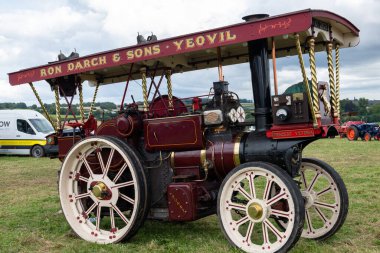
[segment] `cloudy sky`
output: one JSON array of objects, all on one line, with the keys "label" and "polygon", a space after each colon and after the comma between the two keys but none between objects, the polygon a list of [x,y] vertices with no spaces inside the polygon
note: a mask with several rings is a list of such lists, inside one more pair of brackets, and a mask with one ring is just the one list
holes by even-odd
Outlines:
[{"label": "cloudy sky", "polygon": [[[25,102],[29,105],[37,102],[28,85],[9,86],[7,73],[47,63],[56,59],[60,50],[68,56],[75,48],[81,56],[93,53],[136,44],[137,31],[146,36],[152,31],[157,35],[159,39],[185,34],[240,22],[243,16],[256,13],[266,13],[273,15],[309,8],[330,10],[345,17],[354,23],[360,30],[361,42],[356,48],[341,50],[341,98],[365,97],[371,99],[380,99],[380,1],[372,0],[289,0],[285,1],[271,0],[167,0],[163,1],[151,0],[132,1],[124,0],[53,0],[17,0],[0,2],[0,102]],[[173,76],[174,94],[180,97],[206,93],[211,85],[218,78],[216,68],[200,71],[190,72]],[[230,89],[238,92],[241,97],[251,99],[250,76],[247,63],[224,68],[225,79],[230,82]],[[301,81],[302,77],[298,65],[297,58],[278,61],[278,75],[280,91],[284,90],[286,86]],[[114,84],[99,88],[99,101],[119,102],[124,84]],[[54,102],[53,96],[46,82],[37,82],[36,86],[44,102]],[[318,67],[319,80],[328,80],[327,76],[325,54],[320,54],[317,61],[322,65]],[[136,99],[141,100],[139,82],[130,83]],[[85,85],[85,100],[90,102],[93,90]]]}]

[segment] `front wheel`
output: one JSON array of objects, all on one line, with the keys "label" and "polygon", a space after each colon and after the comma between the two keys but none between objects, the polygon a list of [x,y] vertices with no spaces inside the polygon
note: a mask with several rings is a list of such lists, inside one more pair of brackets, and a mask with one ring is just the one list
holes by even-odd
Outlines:
[{"label": "front wheel", "polygon": [[31,156],[35,158],[38,158],[43,157],[45,152],[44,153],[44,149],[43,147],[39,145],[36,145],[32,147],[31,152]]},{"label": "front wheel", "polygon": [[59,192],[62,209],[66,219],[73,230],[78,236],[87,241],[105,244],[118,242],[132,237],[143,223],[147,207],[147,183],[142,165],[133,149],[123,142],[112,137],[91,137],[77,143],[66,156],[62,166],[59,182]]},{"label": "front wheel", "polygon": [[[247,252],[268,252],[287,251],[295,245],[301,235],[304,221],[305,210],[302,196],[297,186],[289,175],[279,168],[267,163],[257,162],[251,162],[240,165],[229,173],[224,180],[219,191],[217,210],[220,225],[226,237],[231,244]],[[289,225],[283,227],[279,226],[273,218],[280,217]],[[274,195],[270,194],[272,186],[280,190]]]},{"label": "front wheel", "polygon": [[337,232],[343,224],[347,216],[349,203],[347,190],[343,181],[338,173],[331,166],[324,162],[317,159],[305,158],[302,161],[301,169],[300,171],[301,175],[300,179],[302,183],[301,191],[306,201],[306,214],[305,219],[306,226],[302,234],[302,237],[321,240],[328,238]]},{"label": "front wheel", "polygon": [[[303,158],[300,170],[300,176],[298,179],[301,189],[301,193],[305,200],[305,226],[301,237],[317,240],[323,240],[329,238],[337,232],[343,224],[347,216],[349,203],[347,190],[343,181],[339,175],[331,166],[324,162],[317,159],[309,158]],[[277,221],[279,225],[286,227],[287,223],[279,219]]]}]

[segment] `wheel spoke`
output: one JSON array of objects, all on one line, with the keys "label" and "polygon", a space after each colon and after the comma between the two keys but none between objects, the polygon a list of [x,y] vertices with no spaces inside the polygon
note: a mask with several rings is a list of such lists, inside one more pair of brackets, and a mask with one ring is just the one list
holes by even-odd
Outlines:
[{"label": "wheel spoke", "polygon": [[244,211],[246,211],[246,207],[243,205],[241,205],[236,203],[230,204],[230,203],[227,205],[233,209]]},{"label": "wheel spoke", "polygon": [[246,216],[237,221],[235,223],[236,226],[239,227],[244,224],[248,221],[249,221],[248,216]]},{"label": "wheel spoke", "polygon": [[268,200],[269,195],[270,191],[270,186],[271,186],[273,181],[269,179],[267,179],[267,180],[264,193],[263,198],[264,200]]},{"label": "wheel spoke", "polygon": [[245,191],[246,190],[241,187],[241,186],[236,190],[238,191],[249,200],[253,199],[252,198],[250,194]]},{"label": "wheel spoke", "polygon": [[305,218],[307,226],[307,228],[308,232],[312,232],[313,229],[311,221],[310,214],[308,210],[305,210]]},{"label": "wheel spoke", "polygon": [[100,164],[102,172],[103,174],[105,171],[105,167],[101,153],[101,149],[99,148],[98,147],[97,154],[98,160]]},{"label": "wheel spoke", "polygon": [[81,176],[79,176],[78,179],[79,180],[86,182],[90,181],[88,179],[88,178]]},{"label": "wheel spoke", "polygon": [[82,213],[83,217],[85,218],[89,217],[88,216],[96,206],[98,206],[99,203],[94,202],[92,206],[90,207],[89,208],[87,211]]},{"label": "wheel spoke", "polygon": [[90,193],[89,192],[87,193],[80,194],[75,196],[76,201],[77,200],[90,196]]},{"label": "wheel spoke", "polygon": [[110,216],[111,230],[114,229],[115,229],[115,222],[114,211],[112,207],[109,208]]},{"label": "wheel spoke", "polygon": [[113,180],[113,182],[115,182],[116,184],[117,181],[123,173],[126,168],[128,167],[127,163],[124,163],[122,167],[121,167],[119,171]]},{"label": "wheel spoke", "polygon": [[107,175],[112,161],[114,155],[115,149],[112,148],[110,152],[109,156],[105,169],[103,173],[103,178]]},{"label": "wheel spoke", "polygon": [[270,222],[271,221],[267,219],[266,218],[264,222],[268,229],[269,228],[277,237],[278,238],[282,238],[283,236],[281,232]]},{"label": "wheel spoke", "polygon": [[309,186],[307,189],[307,191],[309,191],[313,189],[314,185],[318,179],[321,174],[317,172],[316,173]]},{"label": "wheel spoke", "polygon": [[101,212],[101,208],[100,204],[97,208],[96,224],[96,229],[97,231],[101,230],[98,228],[100,228]]},{"label": "wheel spoke", "polygon": [[326,217],[321,211],[318,207],[314,207],[318,215],[325,224],[327,222],[327,218]]},{"label": "wheel spoke", "polygon": [[281,217],[289,219],[290,215],[290,212],[289,211],[287,212],[279,210],[273,209],[271,210],[271,214],[275,215],[277,217]]},{"label": "wheel spoke", "polygon": [[250,174],[248,178],[250,190],[251,197],[254,198],[256,197],[256,193],[255,188],[254,179],[252,178],[252,174]]},{"label": "wheel spoke", "polygon": [[315,200],[314,205],[325,209],[330,209],[328,210],[334,211],[336,208],[337,207],[333,204],[329,204],[317,201],[316,202]]},{"label": "wheel spoke", "polygon": [[120,194],[120,198],[124,199],[125,200],[131,204],[134,205],[135,201],[131,198],[121,193]]},{"label": "wheel spoke", "polygon": [[87,159],[86,159],[84,155],[81,159],[83,162],[83,163],[85,166],[89,174],[89,177],[93,178],[93,173],[91,168],[89,164],[88,163]]},{"label": "wheel spoke", "polygon": [[302,183],[304,184],[305,189],[309,188],[307,187],[307,183],[306,178],[304,172],[305,171],[301,171],[300,175],[301,174]]},{"label": "wheel spoke", "polygon": [[316,195],[319,197],[327,193],[332,190],[332,187],[329,187],[317,193]]},{"label": "wheel spoke", "polygon": [[117,184],[111,187],[113,189],[115,189],[129,186],[134,185],[134,181],[132,180],[130,181],[125,182],[118,184]]},{"label": "wheel spoke", "polygon": [[272,198],[267,201],[266,203],[268,206],[272,205],[280,200],[285,198],[286,196],[286,192],[285,192],[281,194],[278,194]]},{"label": "wheel spoke", "polygon": [[245,239],[247,243],[251,242],[251,238],[253,230],[254,224],[251,220],[249,223],[249,224],[246,235]]},{"label": "wheel spoke", "polygon": [[120,210],[118,207],[112,204],[111,205],[112,207],[123,221],[127,224],[129,223],[129,221],[127,217],[125,217],[125,216]]},{"label": "wheel spoke", "polygon": [[269,244],[269,237],[268,233],[267,226],[264,221],[262,224],[262,230],[264,242],[265,244]]}]

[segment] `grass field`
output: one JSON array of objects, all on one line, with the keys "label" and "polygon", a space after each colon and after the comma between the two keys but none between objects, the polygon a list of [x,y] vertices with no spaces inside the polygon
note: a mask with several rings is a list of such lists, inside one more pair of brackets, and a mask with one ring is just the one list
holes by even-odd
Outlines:
[{"label": "grass field", "polygon": [[[147,221],[136,236],[128,243],[112,245],[97,245],[88,243],[73,236],[63,215],[59,212],[60,208],[59,199],[57,194],[56,175],[60,164],[59,160],[51,160],[47,158],[39,159],[24,157],[12,157],[0,156],[0,187],[1,191],[0,218],[0,252],[174,252],[239,252],[230,247],[220,231],[215,215],[194,222],[182,224],[165,223],[152,221]],[[350,196],[350,205],[348,217],[342,229],[330,239],[324,242],[318,242],[302,239],[291,252],[380,252],[380,142],[350,142],[344,139],[327,139],[318,141],[308,146],[303,156],[319,158],[329,163],[338,170],[345,182]]]}]

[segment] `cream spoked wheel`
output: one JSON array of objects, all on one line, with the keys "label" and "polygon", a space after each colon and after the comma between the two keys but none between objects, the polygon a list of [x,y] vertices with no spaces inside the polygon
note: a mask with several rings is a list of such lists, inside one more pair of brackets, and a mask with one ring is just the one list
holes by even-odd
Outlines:
[{"label": "cream spoked wheel", "polygon": [[[331,166],[324,162],[317,159],[307,158],[303,158],[300,170],[300,176],[296,179],[299,183],[302,195],[305,201],[305,222],[304,229],[302,233],[302,237],[312,239],[321,240],[326,239],[336,233],[343,224],[347,215],[349,202],[346,188],[343,181],[339,175]],[[286,221],[283,221],[279,216],[278,223],[282,226],[287,226]]]},{"label": "cream spoked wheel", "polygon": [[122,141],[109,137],[97,137],[86,139],[76,144],[67,155],[62,166],[59,182],[59,191],[62,209],[66,219],[75,233],[84,240],[103,244],[118,242],[129,238],[135,234],[145,218],[147,199],[147,187],[146,180],[142,166],[138,158],[132,149]]},{"label": "cream spoked wheel", "polygon": [[343,224],[347,215],[349,202],[348,199],[348,194],[343,181],[339,175],[331,166],[326,163],[316,159],[303,158],[300,173],[301,190],[302,194],[305,199],[305,227],[301,237],[316,239],[325,239],[333,235]]},{"label": "cream spoked wheel", "polygon": [[[256,162],[242,164],[230,172],[224,180],[219,191],[217,210],[220,224],[227,239],[235,246],[247,252],[276,252],[280,250],[287,251],[298,241],[302,231],[304,219],[304,204],[300,191],[290,176],[279,168],[266,163]],[[274,219],[274,217],[281,217],[289,224],[285,227],[279,226]],[[271,195],[271,188],[274,187],[280,189],[275,196]]]}]

